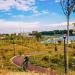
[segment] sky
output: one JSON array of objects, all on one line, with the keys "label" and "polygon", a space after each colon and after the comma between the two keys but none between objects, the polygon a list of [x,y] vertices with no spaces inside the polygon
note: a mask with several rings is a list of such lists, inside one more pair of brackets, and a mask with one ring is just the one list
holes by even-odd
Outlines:
[{"label": "sky", "polygon": [[[60,1],[61,0],[0,0],[0,33],[11,33],[20,32],[24,32],[39,31],[50,31],[58,29],[60,30],[61,29],[66,29],[66,17],[63,12],[61,8]],[[70,27],[71,28],[73,28],[73,26],[71,26],[72,25],[71,22],[72,23],[75,22],[75,13],[72,13],[70,17],[70,23],[71,24]]]}]

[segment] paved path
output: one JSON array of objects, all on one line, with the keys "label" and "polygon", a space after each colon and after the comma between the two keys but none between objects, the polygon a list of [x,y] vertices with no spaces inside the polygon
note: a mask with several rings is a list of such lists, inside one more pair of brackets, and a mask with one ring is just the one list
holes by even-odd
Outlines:
[{"label": "paved path", "polygon": [[[47,68],[39,67],[41,66],[36,66],[32,64],[29,63],[28,68],[28,70],[36,73],[45,73],[49,75],[56,75],[56,73],[52,70],[48,70]],[[11,62],[17,66],[21,66],[23,62],[24,56],[16,56],[12,58],[11,61]]]},{"label": "paved path", "polygon": [[30,64],[29,63],[28,70],[30,71],[38,73],[45,73],[49,75],[57,75],[53,70],[49,70],[46,68],[42,68],[44,67],[37,66]]}]

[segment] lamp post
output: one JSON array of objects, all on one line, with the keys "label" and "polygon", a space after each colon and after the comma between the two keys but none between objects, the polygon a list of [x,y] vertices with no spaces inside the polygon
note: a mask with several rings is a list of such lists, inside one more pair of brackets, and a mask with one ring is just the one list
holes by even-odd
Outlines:
[{"label": "lamp post", "polygon": [[69,72],[68,71],[68,66],[67,61],[68,63],[67,58],[67,54],[66,45],[66,41],[65,43],[66,39],[66,36],[62,37],[64,38],[64,61],[65,73]]},{"label": "lamp post", "polygon": [[74,8],[75,2],[75,0],[60,0],[60,3],[64,14],[65,14],[67,21],[67,43],[68,45],[69,35],[69,22],[70,16]]}]

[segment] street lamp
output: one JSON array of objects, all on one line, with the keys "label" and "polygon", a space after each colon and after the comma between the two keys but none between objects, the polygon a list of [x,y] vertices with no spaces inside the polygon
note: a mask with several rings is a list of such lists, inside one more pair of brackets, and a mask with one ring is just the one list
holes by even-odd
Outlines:
[{"label": "street lamp", "polygon": [[66,36],[62,37],[64,38],[64,61],[65,73],[69,72],[68,71],[68,66],[67,61],[68,63],[67,58],[67,54],[66,45],[66,41],[65,43],[66,39]]},{"label": "street lamp", "polygon": [[70,16],[74,8],[75,4],[75,0],[60,0],[60,3],[64,14],[65,14],[67,21],[67,43],[68,45],[69,35],[69,22]]}]

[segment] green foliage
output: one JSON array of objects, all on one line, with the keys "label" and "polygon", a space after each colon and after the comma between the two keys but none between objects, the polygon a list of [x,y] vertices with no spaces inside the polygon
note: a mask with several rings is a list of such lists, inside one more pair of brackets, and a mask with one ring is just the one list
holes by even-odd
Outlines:
[{"label": "green foliage", "polygon": [[[49,61],[49,57],[50,56],[46,55],[41,54],[43,55],[31,56],[30,58],[30,62],[35,65],[43,67],[49,67],[49,63],[50,65]],[[47,61],[46,62],[46,60],[47,60]]]},{"label": "green foliage", "polygon": [[41,33],[38,33],[38,31],[35,35],[35,36],[38,42],[42,37]]},{"label": "green foliage", "polygon": [[75,70],[75,55],[73,58],[72,56],[69,60],[69,68],[72,68],[70,69]]},{"label": "green foliage", "polygon": [[[47,31],[39,32],[43,35],[47,35],[52,36],[56,34],[58,35],[62,35],[67,34],[67,30],[55,30],[53,31]],[[69,30],[70,35],[73,35],[73,32],[72,34],[73,30]]]},{"label": "green foliage", "polygon": [[48,62],[49,62],[49,56],[44,56],[42,59],[43,61]]}]

